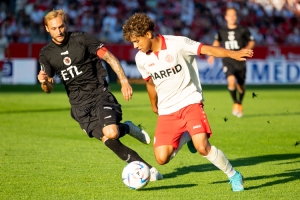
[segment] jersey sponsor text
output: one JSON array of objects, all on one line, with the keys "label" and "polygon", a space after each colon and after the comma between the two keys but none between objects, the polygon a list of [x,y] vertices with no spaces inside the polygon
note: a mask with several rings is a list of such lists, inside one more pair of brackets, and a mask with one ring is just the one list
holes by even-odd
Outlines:
[{"label": "jersey sponsor text", "polygon": [[82,72],[83,71],[78,71],[78,68],[75,66],[71,66],[66,69],[61,71],[62,79],[63,77],[64,81],[66,81],[70,79],[70,75],[71,77],[72,78],[73,78],[81,74]]},{"label": "jersey sponsor text", "polygon": [[182,70],[182,66],[178,64],[179,65],[177,65],[174,67],[163,70],[156,72],[155,71],[152,75],[151,73],[151,76],[153,80],[166,78],[171,76],[172,74],[176,74]]}]

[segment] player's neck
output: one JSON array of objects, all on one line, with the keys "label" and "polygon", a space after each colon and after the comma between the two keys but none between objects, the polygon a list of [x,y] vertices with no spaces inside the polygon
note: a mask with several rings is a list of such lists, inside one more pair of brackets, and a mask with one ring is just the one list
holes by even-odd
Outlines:
[{"label": "player's neck", "polygon": [[159,36],[155,36],[152,40],[151,38],[152,44],[151,49],[153,52],[157,52],[161,50],[161,40]]},{"label": "player's neck", "polygon": [[228,29],[235,29],[237,26],[237,24],[227,24]]}]

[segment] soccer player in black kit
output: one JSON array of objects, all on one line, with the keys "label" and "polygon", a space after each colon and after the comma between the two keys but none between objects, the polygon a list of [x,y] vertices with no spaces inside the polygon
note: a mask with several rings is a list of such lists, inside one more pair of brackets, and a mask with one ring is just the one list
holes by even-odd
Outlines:
[{"label": "soccer player in black kit", "polygon": [[[211,46],[222,46],[227,49],[237,51],[244,48],[247,49],[253,49],[255,45],[254,39],[247,27],[237,25],[237,12],[235,8],[227,8],[226,10],[225,19],[227,23],[227,26],[220,29],[215,36],[215,40]],[[246,66],[246,61],[238,61],[231,58],[223,58],[223,71],[227,79],[228,89],[233,100],[234,104],[232,110],[232,114],[240,118],[243,114],[242,102],[245,92]],[[208,58],[208,63],[211,64],[214,62],[214,57],[210,56]]]},{"label": "soccer player in black kit", "polygon": [[50,35],[53,40],[41,49],[39,59],[41,70],[38,75],[38,79],[44,92],[49,93],[52,91],[54,83],[53,77],[55,73],[59,76],[65,87],[71,106],[71,115],[73,119],[77,121],[82,129],[89,137],[93,137],[99,139],[121,159],[128,163],[134,161],[141,161],[145,163],[149,166],[151,174],[150,181],[155,181],[163,178],[161,174],[153,167],[145,161],[134,151],[120,142],[119,138],[127,134],[131,135],[140,141],[146,144],[150,144],[150,138],[146,131],[135,125],[129,120],[121,124],[122,116],[121,106],[111,92],[108,84],[105,78],[107,74],[101,63],[101,59],[105,60],[112,68],[117,75],[121,83],[121,89],[124,99],[128,101],[132,96],[132,89],[118,60],[112,53],[108,51],[102,43],[90,35],[84,32],[67,32],[66,14],[63,10],[59,9],[49,12],[44,18],[44,22],[46,30]]}]

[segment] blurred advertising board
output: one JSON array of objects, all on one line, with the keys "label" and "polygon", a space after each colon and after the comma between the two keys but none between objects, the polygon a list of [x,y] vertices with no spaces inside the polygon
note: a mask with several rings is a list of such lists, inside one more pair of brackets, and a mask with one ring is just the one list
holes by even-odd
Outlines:
[{"label": "blurred advertising board", "polygon": [[[246,63],[247,67],[246,80],[246,84],[300,84],[300,50],[299,54],[290,52],[282,53],[280,48],[273,47],[266,50],[265,55],[265,59],[257,59],[259,58],[252,59],[248,59]],[[222,70],[222,63],[221,59],[215,59],[214,65],[209,65],[205,59],[197,59],[199,73],[202,84],[226,84],[226,79]]]},{"label": "blurred advertising board", "polygon": [[20,84],[28,84],[28,85],[37,83],[37,60],[33,58],[23,58],[19,59],[15,58],[16,59],[11,59],[11,62],[4,62],[4,64],[2,74],[2,84],[13,84],[11,85]]},{"label": "blurred advertising board", "polygon": [[[247,65],[246,84],[300,84],[300,46],[257,46],[254,50],[254,57],[247,60]],[[10,44],[11,56],[13,58],[11,64],[6,63],[4,68],[2,80],[3,84],[37,84],[37,70],[39,70],[37,59],[40,49],[46,44],[16,44]],[[118,44],[113,45],[105,45],[120,61],[128,78],[135,80],[140,80],[143,82],[134,62],[134,58],[137,51],[131,44]],[[226,80],[222,70],[222,64],[221,59],[215,59],[215,63],[210,66],[207,62],[205,56],[201,55],[195,59],[198,64],[198,70],[202,84],[226,84]],[[106,67],[109,75],[108,80],[115,82],[116,80],[116,76],[109,67]],[[54,77],[58,79],[54,82],[59,83],[58,77]]]},{"label": "blurred advertising board", "polygon": [[[288,61],[284,59],[283,60],[271,59],[264,60],[258,59],[248,59],[247,62],[246,84],[300,84],[300,61]],[[197,59],[198,66],[198,70],[200,78],[202,84],[227,84],[226,79],[224,74],[222,70],[222,64],[221,59],[215,59],[215,63],[211,66],[207,63],[207,61],[203,59]]]}]

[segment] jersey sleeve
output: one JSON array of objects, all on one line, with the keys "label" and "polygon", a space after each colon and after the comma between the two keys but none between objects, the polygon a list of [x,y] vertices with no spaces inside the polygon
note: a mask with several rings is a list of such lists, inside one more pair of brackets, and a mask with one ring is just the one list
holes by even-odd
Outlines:
[{"label": "jersey sleeve", "polygon": [[244,27],[244,35],[245,39],[249,42],[249,41],[253,41],[254,39],[254,38],[249,29],[250,28]]},{"label": "jersey sleeve", "polygon": [[137,68],[141,75],[144,80],[149,80],[149,79],[151,76],[146,70],[144,67],[144,63],[142,62],[142,58],[138,56],[140,55],[138,53],[135,57],[135,61],[137,66]]},{"label": "jersey sleeve", "polygon": [[194,55],[200,55],[202,44],[199,42],[193,40],[187,37],[182,36],[180,41],[180,45],[177,46],[180,48],[180,52],[181,54],[189,56]]},{"label": "jersey sleeve", "polygon": [[84,42],[87,47],[89,52],[92,54],[97,55],[97,51],[103,47],[104,47],[104,44],[98,40],[98,39],[91,35],[87,33],[84,33]]},{"label": "jersey sleeve", "polygon": [[219,31],[217,31],[214,36],[214,39],[217,41],[221,42],[222,40],[221,36]]},{"label": "jersey sleeve", "polygon": [[40,70],[45,71],[48,76],[50,77],[54,77],[55,73],[55,72],[51,66],[48,60],[43,51],[41,51],[39,57]]}]

